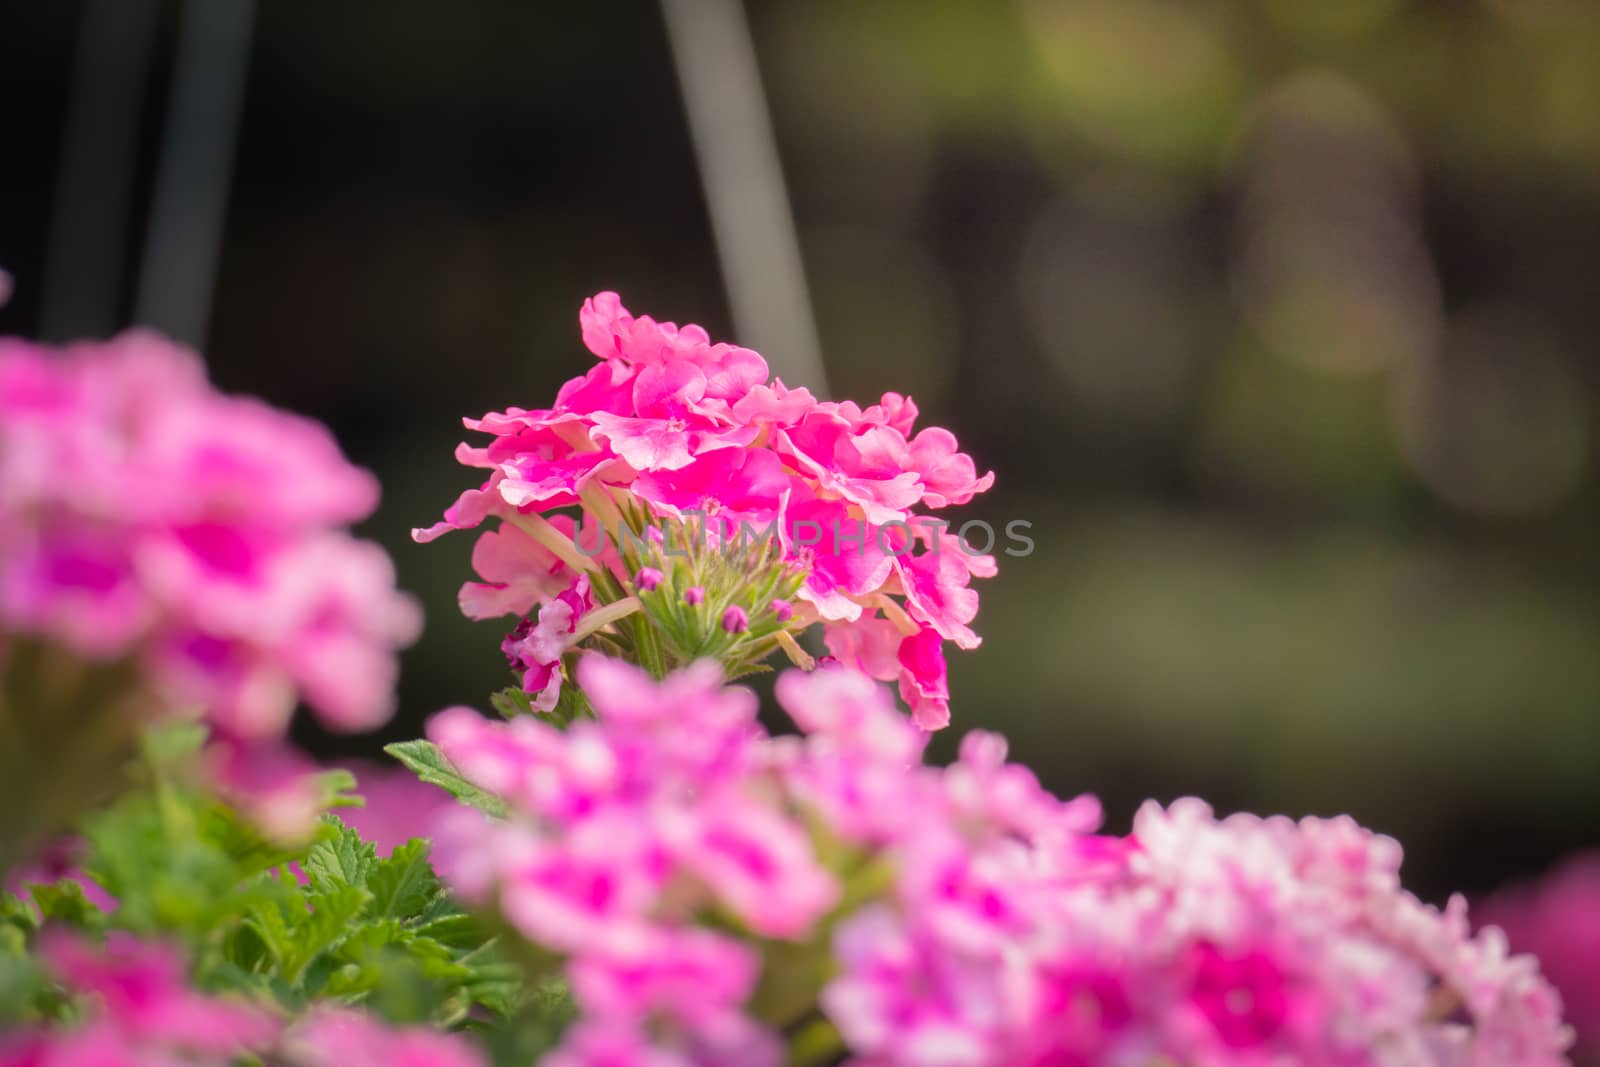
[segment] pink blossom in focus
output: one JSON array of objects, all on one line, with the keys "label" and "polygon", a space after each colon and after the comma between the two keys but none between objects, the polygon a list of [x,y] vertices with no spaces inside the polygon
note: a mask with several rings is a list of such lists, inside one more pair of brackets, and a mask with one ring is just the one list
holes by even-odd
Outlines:
[{"label": "pink blossom in focus", "polygon": [[904,638],[897,651],[899,692],[910,708],[917,724],[927,730],[938,730],[949,723],[949,693],[942,641],[937,632],[930,627],[923,627],[917,634]]},{"label": "pink blossom in focus", "polygon": [[[850,402],[818,401],[810,392],[770,379],[764,359],[746,348],[711,341],[706,331],[629,313],[615,293],[603,292],[585,301],[578,318],[583,344],[601,361],[563,386],[549,409],[514,408],[466,421],[470,428],[493,436],[486,447],[461,446],[458,460],[489,472],[479,487],[465,491],[437,525],[414,532],[419,541],[501,519],[501,526],[482,531],[473,563],[482,581],[465,584],[460,600],[467,615],[524,614],[559,595],[560,568],[543,549],[508,531],[535,515],[558,519],[558,510],[578,507],[586,531],[605,521],[616,504],[637,505],[659,521],[699,512],[722,535],[776,528],[785,564],[805,573],[798,600],[777,621],[799,627],[820,617],[838,639],[864,648],[872,638],[851,639],[846,630],[876,625],[879,610],[892,610],[964,649],[980,641],[971,625],[979,605],[971,580],[994,575],[993,558],[968,554],[953,535],[940,540],[927,526],[931,511],[967,503],[993,484],[944,428],[913,429],[919,410],[910,398],[891,392],[866,409]],[[923,636],[909,650],[902,688],[924,728],[936,729],[948,720],[940,655]],[[529,691],[541,695],[550,680],[540,672]]]},{"label": "pink blossom in focus", "polygon": [[540,608],[537,619],[524,618],[501,645],[513,670],[519,674],[522,687],[532,698],[534,710],[548,711],[554,708],[559,696],[562,681],[561,660],[582,618],[593,606],[588,577],[580,575],[564,590]]}]

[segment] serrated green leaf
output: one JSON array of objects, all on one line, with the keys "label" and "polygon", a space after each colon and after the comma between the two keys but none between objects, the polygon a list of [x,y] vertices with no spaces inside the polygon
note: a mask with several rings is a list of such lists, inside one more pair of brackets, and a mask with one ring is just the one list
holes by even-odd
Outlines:
[{"label": "serrated green leaf", "polygon": [[254,910],[244,921],[260,941],[266,952],[281,968],[295,952],[295,937],[290,926],[290,922],[280,907],[274,903]]},{"label": "serrated green leaf", "polygon": [[[0,978],[0,1031],[13,1004],[35,1020],[48,1010],[71,1010],[71,1003],[45,1004],[50,983],[28,977],[28,947],[41,916],[72,926],[108,927],[182,943],[190,950],[192,978],[198,989],[239,992],[276,1003],[290,1017],[321,1001],[361,1005],[392,1020],[454,1025],[504,1016],[520,995],[520,974],[492,950],[493,936],[449,900],[428,862],[426,841],[408,841],[381,860],[372,846],[335,817],[324,817],[312,840],[286,846],[265,836],[244,817],[195,784],[198,779],[176,765],[194,738],[163,739],[145,750],[152,767],[135,788],[87,819],[82,829],[87,849],[84,870],[119,899],[115,912],[99,914],[73,883],[40,887],[31,902],[0,894],[0,964],[16,960],[20,966]],[[426,745],[420,756],[436,783],[441,778],[491,810],[504,810],[495,798],[474,789]],[[350,785],[350,776],[341,772],[325,779],[324,801]]]},{"label": "serrated green leaf", "polygon": [[505,802],[498,797],[476,786],[459,773],[433,744],[423,739],[386,745],[384,751],[400,761],[421,780],[444,789],[460,801],[496,817],[504,818],[507,813]]},{"label": "serrated green leaf", "polygon": [[336,831],[335,836],[314,845],[307,854],[303,867],[314,889],[324,892],[330,892],[343,886],[364,887],[370,872],[378,865],[374,847],[361,839],[358,833],[345,824],[330,816],[324,816],[324,822]]},{"label": "serrated green leaf", "polygon": [[[465,950],[475,948],[489,940],[490,936],[481,923],[474,917],[458,911],[425,920],[413,929],[418,936],[425,936],[451,947]],[[444,906],[454,908],[454,904],[444,901]]]},{"label": "serrated green leaf", "polygon": [[319,955],[340,943],[351,933],[353,920],[361,913],[371,899],[371,894],[361,887],[353,885],[340,885],[327,891],[312,893],[308,899],[311,910],[305,921],[294,928],[291,949],[282,962],[283,977],[292,985],[300,980],[303,972]]},{"label": "serrated green leaf", "polygon": [[369,914],[375,917],[392,918],[417,915],[441,892],[441,887],[428,862],[428,843],[420,839],[413,839],[394,848],[389,858],[378,862],[370,871],[366,884],[373,898]]}]

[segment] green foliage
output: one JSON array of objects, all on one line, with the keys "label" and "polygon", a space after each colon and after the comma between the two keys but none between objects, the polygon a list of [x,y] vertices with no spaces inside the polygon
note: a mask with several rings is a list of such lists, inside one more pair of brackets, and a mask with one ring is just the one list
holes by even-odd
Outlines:
[{"label": "green foliage", "polygon": [[[186,946],[194,981],[201,989],[238,992],[293,1017],[321,1000],[365,1008],[397,1022],[473,1029],[493,1048],[515,1057],[553,1045],[572,1013],[561,984],[529,985],[520,964],[501,953],[496,933],[450,900],[429,862],[427,841],[413,838],[383,857],[353,829],[332,815],[324,815],[309,841],[287,847],[265,836],[234,810],[185,780],[182,769],[202,741],[197,732],[165,731],[146,741],[144,762],[132,776],[142,784],[82,823],[83,873],[117,899],[115,911],[102,912],[74,879],[28,886],[22,897],[0,894],[0,1026],[68,1017],[75,1007],[29,955],[37,934],[46,925],[69,927],[93,938],[115,929]],[[427,780],[460,781],[430,745],[402,746],[410,765],[428,767]],[[354,780],[337,774],[326,781],[330,802],[347,804],[356,799],[336,794]],[[473,796],[481,806],[494,798]]]},{"label": "green foliage", "polygon": [[490,697],[491,706],[507,720],[520,715],[536,714],[531,704],[531,695],[520,687],[512,686],[493,693]]},{"label": "green foliage", "polygon": [[386,745],[385,751],[406,766],[422,781],[442,788],[462,802],[496,817],[504,817],[507,809],[501,799],[475,786],[457,771],[433,744],[423,739]]}]

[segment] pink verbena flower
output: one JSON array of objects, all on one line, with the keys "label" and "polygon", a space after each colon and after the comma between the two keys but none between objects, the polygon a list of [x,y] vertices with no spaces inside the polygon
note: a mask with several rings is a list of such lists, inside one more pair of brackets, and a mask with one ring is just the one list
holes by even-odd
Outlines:
[{"label": "pink verbena flower", "polygon": [[540,607],[537,618],[524,618],[501,645],[514,672],[519,675],[522,687],[531,697],[534,711],[551,711],[559,698],[562,680],[561,662],[584,615],[594,607],[588,576],[579,575],[572,584]]},{"label": "pink verbena flower", "polygon": [[422,1026],[392,1028],[366,1014],[345,1009],[319,1008],[299,1023],[284,1038],[285,1053],[294,1067],[486,1067],[488,1058],[461,1036]]},{"label": "pink verbena flower", "polygon": [[[666,642],[671,667],[708,653],[741,669],[741,649],[771,649],[770,636],[824,620],[840,642],[864,645],[879,638],[848,631],[892,629],[906,648],[894,675],[920,726],[935,730],[949,719],[943,645],[975,648],[978,596],[970,581],[994,574],[995,560],[940,532],[929,512],[966,503],[993,485],[943,428],[914,429],[918,407],[907,397],[887,392],[875,406],[823,401],[770,377],[759,353],[711,340],[704,330],[634,315],[609,291],[586,301],[579,316],[582,341],[601,362],[563,386],[549,409],[514,408],[466,421],[469,428],[492,435],[488,445],[457,450],[462,463],[489,471],[486,481],[463,494],[437,525],[413,533],[421,541],[498,518],[501,524],[482,533],[473,560],[481,580],[462,587],[462,609],[475,619],[498,613],[522,615],[560,595],[577,570],[595,573],[597,607],[633,589],[644,612],[667,632],[692,631],[680,643]],[[693,533],[718,549],[767,536],[774,549],[770,565],[797,577],[791,593],[754,580],[737,589],[722,588],[693,563],[675,562],[665,538],[609,557],[589,553],[561,520],[574,513],[587,532],[601,526],[615,540],[621,519]],[[696,616],[675,609],[702,599],[717,608],[702,625],[732,617],[727,641],[708,641]],[[551,676],[538,670],[530,692],[545,694]]]},{"label": "pink verbena flower", "polygon": [[59,1029],[38,1028],[0,1038],[0,1063],[7,1066],[70,1067],[88,1063],[145,1067],[180,1064],[225,1066],[243,1053],[264,1051],[276,1039],[280,1023],[268,1012],[240,999],[208,996],[189,988],[182,954],[172,947],[138,941],[129,934],[112,933],[103,948],[91,947],[70,933],[47,930],[39,946],[39,955],[50,972],[85,1004],[83,1017],[74,1027]]},{"label": "pink verbena flower", "polygon": [[1098,802],[1052,796],[994,734],[970,732],[947,768],[920,763],[927,735],[897,710],[886,688],[842,666],[782,675],[776,693],[801,733],[773,738],[759,729],[750,693],[723,687],[709,662],[655,682],[638,669],[586,654],[578,676],[598,715],[562,731],[531,716],[497,724],[458,708],[435,717],[428,732],[464,776],[508,800],[505,821],[459,812],[439,827],[441,871],[460,897],[498,913],[526,938],[563,958],[581,1014],[556,1063],[774,1063],[774,1031],[818,1009],[837,1030],[852,1062],[883,1067],[1123,1067],[1167,1062],[1193,1067],[1488,1067],[1499,1064],[1558,1067],[1569,1040],[1554,993],[1529,957],[1511,957],[1498,931],[1472,936],[1459,899],[1441,913],[1401,889],[1399,846],[1347,819],[1218,818],[1196,799],[1143,807],[1128,838],[1100,836]]},{"label": "pink verbena flower", "polygon": [[132,331],[104,343],[79,343],[57,351],[14,339],[0,339],[0,634],[65,648],[84,665],[134,664],[149,706],[164,713],[203,716],[214,731],[247,744],[267,744],[282,736],[297,702],[305,702],[331,729],[362,730],[382,724],[392,712],[397,649],[414,638],[421,622],[415,602],[396,591],[392,562],[378,546],[350,538],[344,526],[372,513],[379,490],[373,475],[348,463],[326,427],[250,398],[222,395],[209,386],[198,356],[148,331]]},{"label": "pink verbena flower", "polygon": [[[790,744],[784,767],[791,789],[842,833],[877,842],[896,870],[891,895],[842,920],[833,939],[839,974],[822,990],[821,1003],[855,1054],[873,1064],[1113,1065],[1170,1062],[1206,1067],[1290,1063],[1353,1065],[1562,1064],[1569,1036],[1561,1025],[1558,1002],[1529,957],[1510,958],[1496,936],[1471,937],[1459,902],[1442,913],[1417,901],[1399,887],[1399,847],[1345,819],[1301,821],[1235,816],[1219,822],[1198,800],[1144,808],[1127,840],[1093,837],[1099,807],[1086,797],[1065,803],[1049,795],[1025,769],[1006,763],[1003,741],[988,735],[970,734],[958,762],[943,770],[901,767],[902,784],[877,783],[861,768],[885,768],[867,752],[899,753],[861,730],[874,719],[870,689],[849,672],[830,670],[783,678],[778,693],[802,726],[860,740],[828,749]],[[882,796],[898,817],[881,815]]]},{"label": "pink verbena flower", "polygon": [[638,668],[588,653],[579,663],[579,681],[597,716],[560,729],[529,716],[495,723],[460,708],[443,713],[429,722],[429,736],[462,775],[507,799],[514,814],[505,823],[458,813],[437,827],[439,870],[463,899],[496,910],[527,939],[566,958],[566,972],[583,1018],[552,1062],[606,1063],[630,1046],[615,1035],[649,1031],[661,1062],[752,1064],[781,1062],[775,1037],[742,1013],[760,974],[760,956],[733,933],[700,922],[713,911],[727,916],[741,928],[774,939],[803,939],[838,898],[840,885],[821,863],[809,832],[775,792],[774,769],[749,691],[722,687],[720,668],[705,661],[657,683]]}]

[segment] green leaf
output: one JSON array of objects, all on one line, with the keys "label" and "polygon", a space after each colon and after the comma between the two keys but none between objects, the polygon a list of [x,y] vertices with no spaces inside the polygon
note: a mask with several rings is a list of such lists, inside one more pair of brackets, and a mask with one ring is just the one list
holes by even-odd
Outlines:
[{"label": "green leaf", "polygon": [[325,823],[337,830],[337,836],[314,845],[307,855],[303,866],[313,888],[323,892],[331,892],[344,886],[365,887],[369,874],[378,864],[374,847],[361,839],[358,833],[345,824],[330,816],[325,816]]},{"label": "green leaf", "polygon": [[504,818],[507,813],[505,802],[493,794],[481,789],[462,776],[433,744],[423,739],[386,745],[385,751],[406,766],[422,781],[441,787],[462,802],[496,817]]},{"label": "green leaf", "polygon": [[505,718],[510,719],[520,715],[534,714],[530,696],[523,688],[512,686],[493,693],[489,698],[491,706]]},{"label": "green leaf", "polygon": [[252,911],[246,920],[246,924],[255,934],[271,958],[281,967],[295,954],[295,936],[283,908],[274,901]]},{"label": "green leaf", "polygon": [[[0,893],[0,1028],[75,1008],[39,974],[27,955],[37,927],[44,920],[85,928],[125,930],[186,945],[195,987],[271,1001],[288,1017],[320,1001],[361,1006],[392,1020],[498,1028],[522,1004],[522,973],[496,948],[493,932],[459,910],[429,866],[427,841],[411,840],[382,858],[355,830],[329,814],[309,841],[285,845],[266,836],[245,817],[196,784],[199,777],[176,765],[192,753],[198,735],[180,732],[155,739],[145,749],[150,772],[114,802],[83,820],[84,870],[118,899],[114,912],[99,913],[74,882],[32,887],[29,902]],[[400,747],[414,771],[489,810],[504,810],[498,799],[472,787],[429,745],[422,742]],[[323,778],[322,800],[340,804],[351,777],[341,772]]]},{"label": "green leaf", "polygon": [[4,953],[9,947],[16,946],[18,953],[28,937],[36,928],[38,923],[36,915],[22,899],[8,892],[0,891],[0,954]]},{"label": "green leaf", "polygon": [[388,858],[377,863],[368,876],[366,885],[373,897],[369,914],[376,917],[395,918],[419,914],[442,890],[428,862],[428,843],[420,839],[414,839],[396,847]]},{"label": "green leaf", "polygon": [[308,901],[312,910],[306,919],[296,930],[291,950],[283,960],[284,977],[292,983],[299,980],[305,968],[320,955],[345,939],[352,931],[352,923],[372,898],[365,889],[354,885],[343,885],[326,892],[312,894]]},{"label": "green leaf", "polygon": [[356,776],[348,769],[336,768],[322,772],[316,776],[320,804],[325,808],[356,807],[365,807],[365,800],[354,792],[358,785]]},{"label": "green leaf", "polygon": [[487,942],[491,937],[478,919],[470,915],[458,911],[428,920],[415,928],[416,934],[453,948],[472,949]]},{"label": "green leaf", "polygon": [[29,889],[33,900],[45,922],[59,922],[81,929],[98,929],[104,918],[100,908],[87,899],[83,888],[78,882],[71,879],[64,879],[53,884],[30,884]]},{"label": "green leaf", "polygon": [[156,726],[145,733],[143,739],[143,749],[148,760],[159,769],[165,770],[200,751],[208,735],[207,727],[199,723],[179,721]]}]

